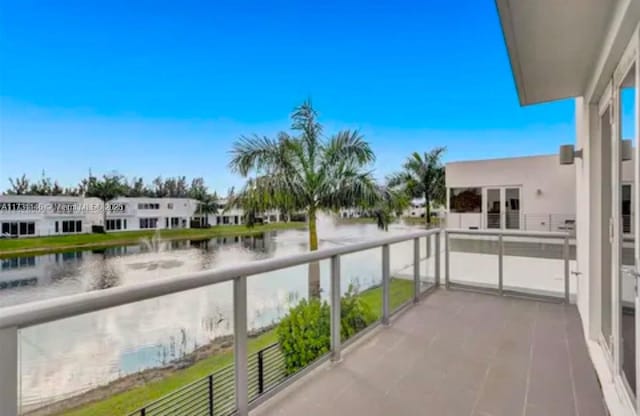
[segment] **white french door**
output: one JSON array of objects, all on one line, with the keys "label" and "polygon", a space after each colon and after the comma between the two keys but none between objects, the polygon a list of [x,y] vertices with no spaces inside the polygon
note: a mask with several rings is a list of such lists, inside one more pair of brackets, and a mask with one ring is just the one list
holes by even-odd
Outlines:
[{"label": "white french door", "polygon": [[[605,345],[610,355],[610,362],[613,376],[620,383],[637,410],[640,409],[638,397],[640,367],[639,363],[640,353],[636,342],[640,335],[640,299],[638,293],[638,284],[640,277],[640,244],[637,240],[640,235],[640,211],[632,208],[640,206],[640,196],[638,192],[632,192],[640,182],[640,148],[638,140],[639,120],[639,100],[637,88],[640,83],[640,74],[637,57],[637,36],[627,49],[613,75],[612,80],[600,103],[600,126],[601,140],[610,142],[610,208],[611,214],[609,224],[611,274],[602,278],[602,305],[601,328]],[[625,150],[624,139],[633,141],[633,161]]]}]

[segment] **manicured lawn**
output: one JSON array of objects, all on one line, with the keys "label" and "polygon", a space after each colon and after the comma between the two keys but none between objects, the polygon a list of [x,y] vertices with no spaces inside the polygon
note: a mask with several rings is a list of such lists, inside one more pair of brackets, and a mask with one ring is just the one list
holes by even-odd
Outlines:
[{"label": "manicured lawn", "polygon": [[[202,378],[223,367],[232,364],[233,356],[231,351],[206,358],[185,369],[177,371],[159,381],[152,382],[125,392],[116,394],[106,400],[83,406],[73,410],[60,413],[59,416],[106,416],[125,415],[185,385]],[[392,279],[390,285],[390,303],[392,311],[405,302],[411,299],[413,295],[413,281],[399,279]],[[255,352],[277,341],[276,330],[271,330],[259,336],[249,340],[248,348],[250,353]],[[382,312],[382,303],[381,288],[377,287],[360,293],[365,300],[380,319]]]},{"label": "manicured lawn", "polygon": [[[390,308],[392,312],[408,300],[412,299],[414,294],[413,290],[413,281],[402,279],[392,278],[390,284]],[[376,314],[377,318],[380,319],[382,315],[382,290],[380,286],[360,293],[364,300]]]},{"label": "manicured lawn", "polygon": [[217,237],[242,235],[246,236],[259,234],[268,231],[299,228],[303,228],[307,225],[302,222],[291,222],[287,223],[274,223],[249,227],[242,225],[231,225],[217,226],[205,229],[182,229],[131,231],[116,232],[104,234],[86,234],[10,239],[0,239],[0,257],[8,257],[26,254],[42,254],[52,252],[68,251],[83,248],[105,247],[138,243],[140,239],[152,237],[157,231],[162,239],[203,239]]}]

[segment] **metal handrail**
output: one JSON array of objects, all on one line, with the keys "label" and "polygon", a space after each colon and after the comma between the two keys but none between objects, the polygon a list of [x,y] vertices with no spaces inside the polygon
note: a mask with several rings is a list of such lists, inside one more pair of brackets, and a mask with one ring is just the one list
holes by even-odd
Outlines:
[{"label": "metal handrail", "polygon": [[[419,239],[436,235],[436,253],[439,253],[440,229],[430,229],[365,242],[290,256],[254,262],[240,266],[212,271],[195,272],[184,276],[169,278],[47,300],[0,309],[0,416],[18,416],[18,330],[27,327],[167,295],[229,281],[233,281],[234,387],[235,412],[241,416],[248,415],[250,399],[249,388],[249,367],[247,351],[248,338],[247,317],[247,277],[329,259],[331,260],[331,358],[339,360],[341,350],[340,329],[340,256],[376,248],[382,248],[382,281],[383,312],[381,322],[389,325],[390,305],[389,299],[390,261],[389,245],[414,240],[414,264],[420,264]],[[439,284],[439,256],[436,256],[435,285]],[[420,270],[416,266],[413,277],[415,281],[420,279]],[[418,300],[420,287],[416,281],[414,299]]]},{"label": "metal handrail", "polygon": [[448,229],[444,232],[448,234],[463,235],[495,236],[497,237],[501,235],[504,236],[522,237],[541,238],[556,239],[560,238],[571,237],[570,233],[564,232],[531,231],[509,230],[484,230],[456,229]]}]

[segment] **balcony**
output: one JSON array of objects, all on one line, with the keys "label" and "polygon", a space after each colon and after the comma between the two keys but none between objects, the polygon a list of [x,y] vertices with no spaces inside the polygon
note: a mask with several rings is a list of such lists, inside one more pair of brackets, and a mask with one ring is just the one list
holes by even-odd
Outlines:
[{"label": "balcony", "polygon": [[366,416],[385,415],[411,416],[424,414],[466,416],[561,415],[598,416],[605,415],[601,392],[587,351],[577,310],[574,306],[461,291],[448,291],[439,289],[393,321],[389,327],[380,329],[345,352],[343,360],[313,373],[281,395],[257,409],[254,415],[361,415]]},{"label": "balcony", "polygon": [[[123,313],[129,321],[136,318],[135,310],[142,302],[218,285],[231,285],[233,352],[229,365],[149,402],[141,408],[125,411],[132,416],[177,415],[282,415],[344,414],[349,415],[411,415],[422,414],[483,416],[518,415],[605,415],[602,396],[587,349],[577,308],[570,303],[576,288],[570,276],[572,249],[569,234],[508,231],[433,230],[408,233],[304,254],[255,262],[232,268],[199,272],[183,277],[163,279],[18,306],[0,309],[0,415],[14,416],[18,414],[47,414],[47,409],[28,408],[19,402],[21,392],[20,332],[28,328],[119,307],[129,307]],[[284,354],[276,343],[255,350],[251,345],[247,286],[286,270],[304,268],[318,261],[326,275],[329,306],[328,351],[295,373],[283,371]],[[355,335],[341,335],[341,301],[349,268],[355,265],[361,270],[373,267],[382,275],[376,290],[377,319]],[[396,291],[399,278],[409,290],[399,297]]]}]

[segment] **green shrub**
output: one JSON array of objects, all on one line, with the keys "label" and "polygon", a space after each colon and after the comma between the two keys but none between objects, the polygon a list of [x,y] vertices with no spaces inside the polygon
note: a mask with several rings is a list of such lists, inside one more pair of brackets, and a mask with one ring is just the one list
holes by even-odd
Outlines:
[{"label": "green shrub", "polygon": [[[310,300],[305,299],[290,309],[288,314],[283,318],[277,328],[277,337],[284,356],[287,373],[292,374],[302,369],[319,357],[330,351],[330,307],[326,301],[315,298]],[[346,340],[376,320],[375,315],[354,289],[351,285],[348,291],[341,300],[341,339]]]},{"label": "green shrub", "polygon": [[341,300],[341,340],[345,341],[365,328],[376,320],[376,316],[371,309],[370,305],[367,304],[355,289],[353,285],[350,285],[348,290]]}]

